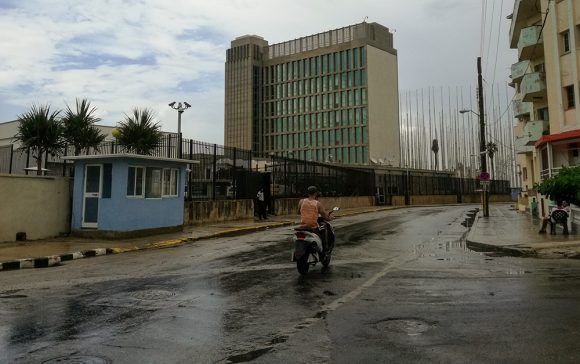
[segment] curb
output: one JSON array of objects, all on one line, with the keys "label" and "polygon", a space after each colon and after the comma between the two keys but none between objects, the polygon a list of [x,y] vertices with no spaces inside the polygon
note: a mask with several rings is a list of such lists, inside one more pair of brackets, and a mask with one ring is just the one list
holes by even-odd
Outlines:
[{"label": "curb", "polygon": [[537,257],[537,251],[533,249],[525,248],[520,248],[510,247],[499,245],[488,244],[480,241],[474,240],[473,236],[476,229],[477,223],[480,217],[481,212],[478,212],[475,217],[474,221],[470,230],[466,238],[466,246],[471,250],[478,252],[496,252],[504,254],[508,256],[519,257]]},{"label": "curb", "polygon": [[72,253],[32,258],[19,259],[0,263],[0,271],[18,270],[23,269],[40,268],[44,268],[61,265],[62,262],[87,258],[146,250],[171,248],[180,246],[186,243],[202,240],[206,240],[220,237],[235,236],[286,226],[294,225],[294,222],[287,221],[285,222],[280,222],[262,226],[231,229],[204,236],[188,238],[168,240],[149,244],[141,247],[117,248],[99,248],[80,251]]},{"label": "curb", "polygon": [[[147,250],[172,248],[180,246],[186,243],[223,237],[237,236],[265,230],[287,226],[295,225],[295,221],[284,221],[282,222],[276,222],[266,225],[251,227],[245,227],[226,230],[204,236],[169,240],[153,243],[140,247],[135,246],[126,248],[98,248],[63,254],[33,258],[20,259],[4,262],[0,262],[0,271],[4,271],[37,268],[44,268],[61,265],[62,262],[106,255],[111,255],[132,252]],[[433,207],[438,205],[413,205],[411,206],[402,205],[398,206],[381,207],[363,211],[358,211],[342,214],[336,217],[344,217],[390,210],[395,210],[404,208]]]}]

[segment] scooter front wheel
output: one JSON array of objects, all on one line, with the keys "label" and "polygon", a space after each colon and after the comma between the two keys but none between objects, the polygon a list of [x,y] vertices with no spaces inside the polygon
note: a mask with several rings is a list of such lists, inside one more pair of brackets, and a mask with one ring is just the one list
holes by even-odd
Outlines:
[{"label": "scooter front wheel", "polygon": [[322,264],[324,268],[328,268],[330,264],[331,260],[331,254],[325,254],[323,259],[322,260]]},{"label": "scooter front wheel", "polygon": [[298,272],[302,275],[306,275],[308,273],[310,264],[309,264],[308,260],[309,254],[304,254],[298,259],[297,259],[296,263]]}]

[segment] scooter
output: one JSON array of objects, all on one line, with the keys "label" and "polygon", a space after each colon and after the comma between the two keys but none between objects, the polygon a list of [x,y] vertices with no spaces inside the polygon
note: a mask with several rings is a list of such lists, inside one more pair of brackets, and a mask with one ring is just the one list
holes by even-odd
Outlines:
[{"label": "scooter", "polygon": [[[325,269],[330,265],[331,257],[334,246],[334,229],[330,223],[319,217],[318,221],[319,227],[318,232],[306,227],[300,227],[296,228],[293,236],[294,246],[294,250],[292,256],[292,261],[296,262],[297,270],[302,276],[308,273],[310,266],[315,266],[319,261]],[[334,207],[329,214],[339,211],[339,207]],[[326,238],[326,248],[325,250],[321,236]]]}]

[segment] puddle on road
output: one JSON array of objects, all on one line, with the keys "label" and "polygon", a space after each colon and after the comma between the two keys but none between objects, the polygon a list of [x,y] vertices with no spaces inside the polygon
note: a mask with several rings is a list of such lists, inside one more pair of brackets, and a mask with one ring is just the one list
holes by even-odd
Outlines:
[{"label": "puddle on road", "polygon": [[68,364],[66,363],[75,364],[109,364],[113,362],[109,359],[104,357],[99,356],[77,355],[65,355],[67,356],[62,356],[50,359],[42,362],[42,364]]},{"label": "puddle on road", "polygon": [[435,327],[438,322],[431,322],[415,317],[396,317],[392,318],[387,318],[373,323],[373,325],[377,330],[389,333],[394,333],[405,334],[409,336],[417,336]]}]

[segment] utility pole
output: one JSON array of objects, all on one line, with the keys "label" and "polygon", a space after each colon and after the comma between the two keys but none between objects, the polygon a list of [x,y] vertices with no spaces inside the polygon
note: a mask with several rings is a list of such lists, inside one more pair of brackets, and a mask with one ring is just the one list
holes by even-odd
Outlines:
[{"label": "utility pole", "polygon": [[[478,83],[478,97],[479,111],[480,133],[480,157],[481,171],[480,180],[484,176],[488,176],[487,173],[486,147],[485,130],[484,98],[483,91],[482,74],[481,57],[477,57]],[[482,186],[482,200],[484,216],[489,218],[489,191]]]}]

